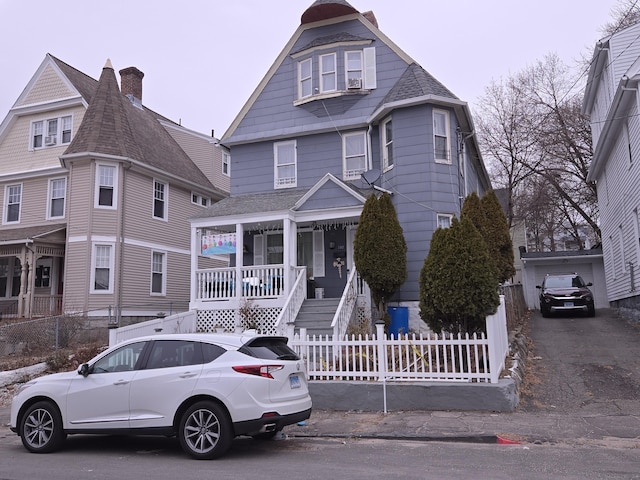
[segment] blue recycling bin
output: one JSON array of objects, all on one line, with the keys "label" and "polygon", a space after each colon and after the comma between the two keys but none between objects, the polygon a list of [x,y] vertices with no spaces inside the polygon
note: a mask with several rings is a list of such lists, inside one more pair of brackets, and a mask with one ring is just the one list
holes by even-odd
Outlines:
[{"label": "blue recycling bin", "polygon": [[389,306],[387,310],[391,318],[390,323],[388,330],[388,335],[393,335],[396,339],[400,335],[404,335],[408,334],[409,330],[408,325],[408,307],[394,306]]}]

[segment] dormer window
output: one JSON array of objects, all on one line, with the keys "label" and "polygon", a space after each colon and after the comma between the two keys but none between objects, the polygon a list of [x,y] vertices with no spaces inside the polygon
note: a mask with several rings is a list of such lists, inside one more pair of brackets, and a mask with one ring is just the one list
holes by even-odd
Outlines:
[{"label": "dormer window", "polygon": [[337,78],[336,57],[335,53],[320,55],[320,84],[321,92],[332,92],[337,90]]},{"label": "dormer window", "polygon": [[72,116],[63,116],[65,117],[54,118],[33,122],[31,126],[31,136],[30,149],[36,149],[68,144],[71,142],[72,120]]},{"label": "dormer window", "polygon": [[299,58],[297,64],[297,98],[293,105],[298,105],[314,100],[352,94],[366,94],[369,90],[377,88],[376,71],[376,56],[375,47],[357,49],[343,50],[342,45],[332,44],[336,51],[329,51],[330,45],[323,45],[321,51],[316,47],[294,55],[294,58]]},{"label": "dormer window", "polygon": [[312,59],[308,58],[298,63],[299,89],[299,98],[304,98],[312,95]]}]

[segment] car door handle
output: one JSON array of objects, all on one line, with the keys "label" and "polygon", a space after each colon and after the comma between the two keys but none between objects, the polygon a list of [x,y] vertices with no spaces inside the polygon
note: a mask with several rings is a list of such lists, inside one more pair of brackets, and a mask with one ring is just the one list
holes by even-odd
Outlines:
[{"label": "car door handle", "polygon": [[128,380],[121,379],[121,380],[116,381],[115,380],[114,385],[124,385],[129,383],[129,380]]},{"label": "car door handle", "polygon": [[189,378],[193,377],[197,375],[197,372],[185,372],[185,373],[180,375],[180,378]]}]

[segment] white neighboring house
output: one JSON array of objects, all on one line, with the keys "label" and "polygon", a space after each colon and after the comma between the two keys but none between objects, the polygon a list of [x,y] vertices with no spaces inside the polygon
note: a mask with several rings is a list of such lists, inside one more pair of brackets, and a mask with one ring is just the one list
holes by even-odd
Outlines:
[{"label": "white neighboring house", "polygon": [[607,297],[612,307],[640,309],[640,232],[638,211],[640,207],[640,131],[639,103],[640,61],[640,23],[618,32],[598,42],[595,47],[584,98],[583,112],[590,117],[593,140],[593,157],[587,180],[596,182],[599,206],[605,270]]}]

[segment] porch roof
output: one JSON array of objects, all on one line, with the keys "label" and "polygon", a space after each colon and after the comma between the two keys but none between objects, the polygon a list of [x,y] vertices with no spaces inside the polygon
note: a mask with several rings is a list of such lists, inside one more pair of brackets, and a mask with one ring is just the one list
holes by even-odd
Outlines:
[{"label": "porch roof", "polygon": [[66,229],[66,224],[53,224],[49,225],[44,225],[11,229],[6,229],[0,230],[0,244],[20,244],[32,242],[32,241],[60,231]]},{"label": "porch roof", "polygon": [[307,189],[293,190],[286,189],[272,192],[257,194],[250,194],[224,198],[209,207],[193,218],[198,218],[221,217],[248,214],[260,212],[273,212],[290,210],[295,206],[296,202],[306,194]]}]

